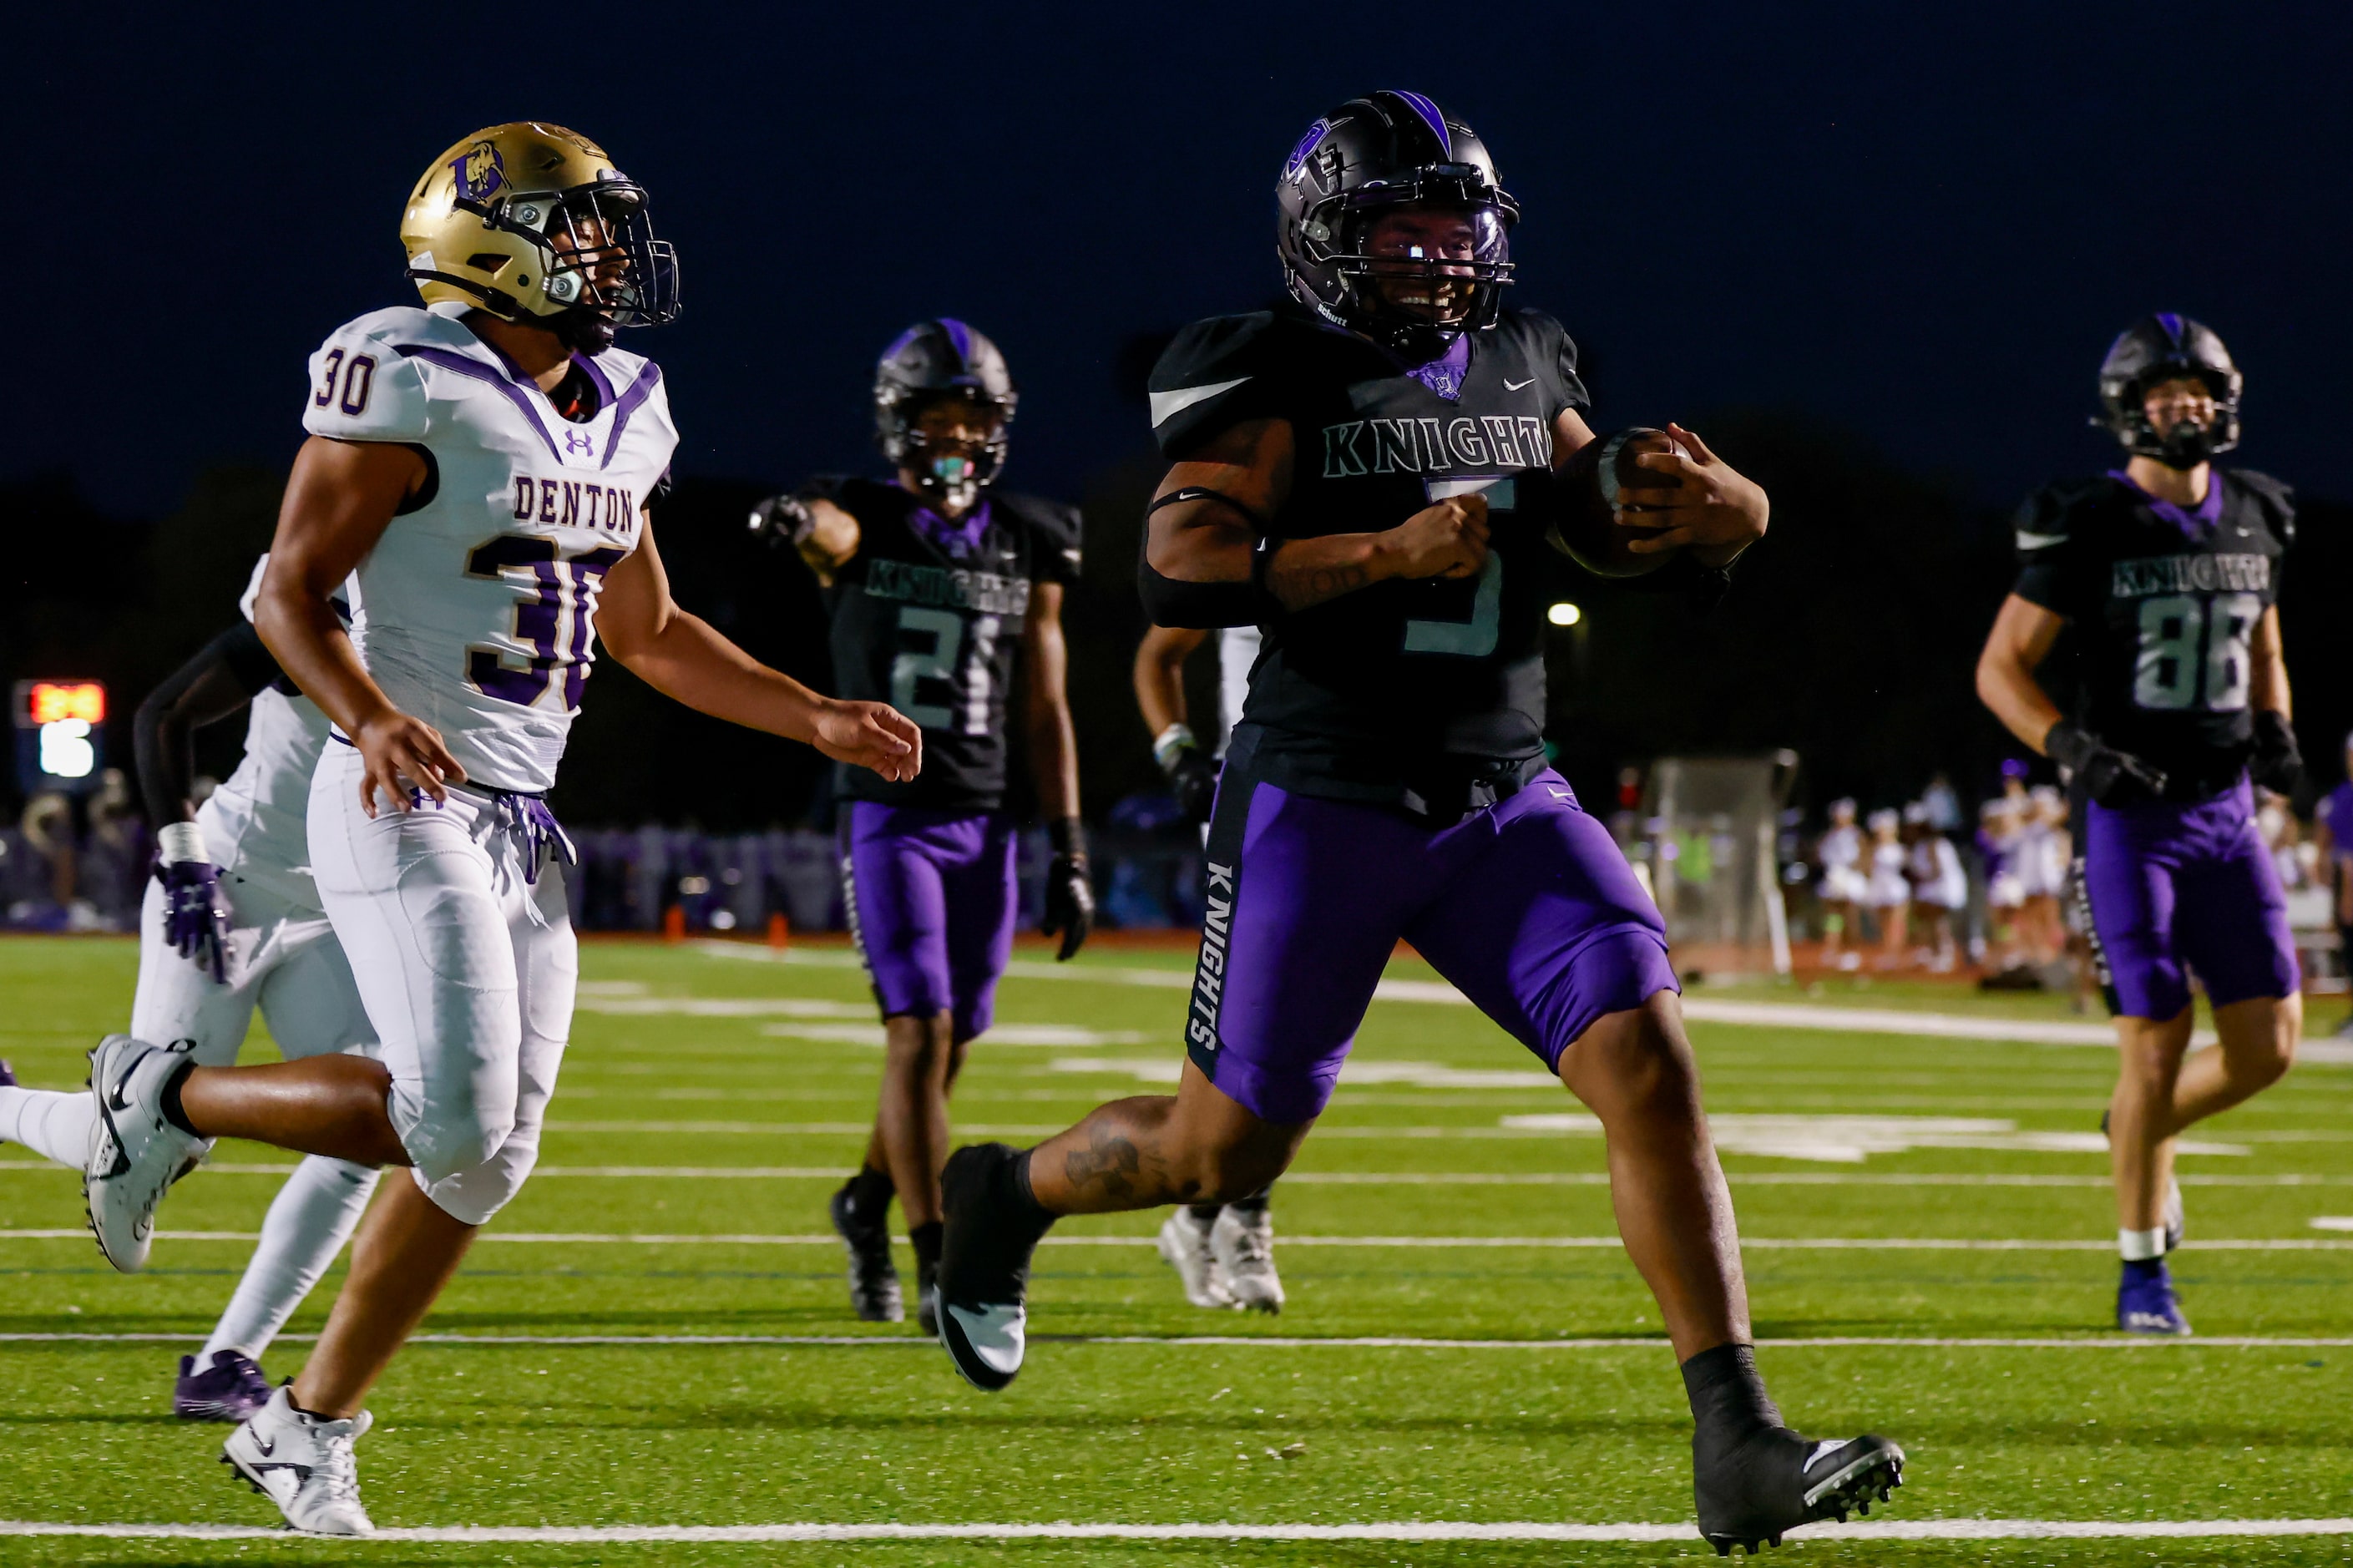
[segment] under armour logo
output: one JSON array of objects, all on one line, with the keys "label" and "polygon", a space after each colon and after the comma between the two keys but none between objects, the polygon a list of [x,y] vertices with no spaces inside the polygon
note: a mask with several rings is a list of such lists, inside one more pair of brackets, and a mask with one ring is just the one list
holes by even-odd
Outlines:
[{"label": "under armour logo", "polygon": [[565,437],[565,452],[594,456],[593,437],[586,432],[575,430],[566,431]]}]

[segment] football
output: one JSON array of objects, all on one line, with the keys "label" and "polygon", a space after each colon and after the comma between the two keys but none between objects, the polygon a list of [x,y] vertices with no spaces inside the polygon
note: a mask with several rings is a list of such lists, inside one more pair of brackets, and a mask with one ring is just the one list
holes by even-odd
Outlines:
[{"label": "football", "polygon": [[1633,552],[1626,546],[1646,531],[1622,526],[1618,510],[1628,501],[1648,498],[1628,492],[1651,492],[1652,497],[1680,488],[1674,478],[1636,466],[1643,454],[1683,450],[1664,430],[1633,427],[1597,438],[1578,450],[1545,488],[1548,493],[1552,543],[1589,571],[1606,577],[1641,576],[1666,563],[1672,552]]}]

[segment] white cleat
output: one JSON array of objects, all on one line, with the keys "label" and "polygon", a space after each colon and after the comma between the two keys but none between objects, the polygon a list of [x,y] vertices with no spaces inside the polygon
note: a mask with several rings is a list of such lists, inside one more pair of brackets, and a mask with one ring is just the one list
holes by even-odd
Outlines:
[{"label": "white cleat", "polygon": [[169,1187],[207,1158],[212,1145],[170,1123],[162,1110],[164,1089],[187,1061],[193,1040],[161,1048],[120,1034],[108,1036],[90,1053],[90,1086],[99,1109],[83,1174],[87,1219],[103,1254],[117,1270],[133,1274],[144,1268],[152,1241],[154,1211]]},{"label": "white cleat", "polygon": [[1202,1309],[1228,1309],[1236,1306],[1210,1243],[1215,1222],[1197,1220],[1187,1207],[1178,1206],[1171,1212],[1158,1233],[1156,1244],[1160,1256],[1177,1271],[1188,1303]]},{"label": "white cleat", "polygon": [[1230,1205],[1222,1209],[1211,1228],[1211,1248],[1235,1307],[1244,1310],[1277,1314],[1286,1300],[1273,1258],[1271,1212],[1263,1206],[1248,1212]]},{"label": "white cleat", "polygon": [[372,1415],[364,1411],[351,1418],[328,1420],[294,1408],[289,1385],[281,1385],[264,1407],[227,1437],[221,1458],[256,1489],[277,1504],[291,1529],[312,1534],[346,1537],[371,1534],[375,1529],[360,1500],[354,1444],[372,1426]]}]

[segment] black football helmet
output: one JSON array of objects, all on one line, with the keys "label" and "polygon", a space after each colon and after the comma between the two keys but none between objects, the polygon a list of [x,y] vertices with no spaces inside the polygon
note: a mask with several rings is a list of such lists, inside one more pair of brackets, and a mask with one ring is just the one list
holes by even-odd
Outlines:
[{"label": "black football helmet", "polygon": [[[1016,411],[1018,395],[1001,353],[990,340],[958,319],[942,318],[917,323],[905,331],[885,350],[878,364],[873,391],[879,447],[892,464],[913,472],[923,489],[959,509],[971,505],[979,489],[993,482],[1001,471],[1008,447],[1008,430]],[[945,398],[966,399],[996,412],[995,423],[978,452],[932,452],[914,418],[927,404]]]},{"label": "black football helmet", "polygon": [[[2218,334],[2201,323],[2173,312],[2159,312],[2137,322],[2115,341],[2099,372],[2099,391],[2104,412],[2092,422],[2111,431],[2130,453],[2152,458],[2176,469],[2189,469],[2239,445],[2242,377]],[[2147,390],[2164,381],[2185,378],[2202,380],[2215,401],[2216,412],[2211,427],[2185,420],[2162,432],[2154,428],[2144,407]]]},{"label": "black football helmet", "polygon": [[[1314,121],[1286,159],[1278,184],[1278,249],[1293,297],[1335,325],[1364,333],[1409,361],[1422,362],[1444,353],[1463,332],[1491,329],[1501,310],[1501,289],[1512,280],[1507,236],[1519,216],[1518,204],[1500,186],[1492,157],[1477,137],[1421,94],[1385,90],[1347,101]],[[1409,204],[1461,208],[1471,216],[1477,234],[1469,263],[1431,258],[1425,265],[1434,279],[1442,273],[1470,286],[1470,308],[1457,320],[1442,321],[1417,316],[1386,303],[1371,283],[1372,258],[1366,250],[1366,231],[1379,213]],[[1381,264],[1385,277],[1412,263],[1385,257]]]}]

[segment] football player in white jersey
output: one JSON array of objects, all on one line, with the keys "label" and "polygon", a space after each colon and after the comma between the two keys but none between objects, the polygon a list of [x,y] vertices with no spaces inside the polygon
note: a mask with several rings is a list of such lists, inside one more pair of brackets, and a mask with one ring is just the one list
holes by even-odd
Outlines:
[{"label": "football player in white jersey", "polygon": [[[920,768],[920,731],[885,704],[834,701],[760,664],[671,601],[645,509],[666,478],[676,440],[659,370],[610,344],[617,327],[659,324],[676,315],[676,262],[650,233],[644,192],[586,139],[552,124],[513,123],[477,132],[436,159],[411,195],[401,233],[426,309],[378,310],[336,331],[312,357],[305,426],[258,606],[257,626],[280,664],[334,724],[308,797],[308,835],[316,885],[381,1040],[381,1060],[343,1055],[249,1068],[203,1068],[181,1049],[111,1036],[91,1054],[100,1121],[84,1181],[93,1231],[118,1268],[142,1265],[157,1200],[222,1135],[412,1171],[386,1185],[355,1237],[350,1275],[309,1363],[228,1440],[224,1456],[301,1530],[352,1535],[373,1529],[360,1500],[353,1444],[366,1429],[365,1394],[457,1268],[477,1230],[513,1196],[531,1170],[571,1017],[578,962],[563,887],[569,844],[544,804],[597,640],[655,689],[712,715],[813,744],[828,755],[903,779]],[[354,573],[359,594],[347,636],[329,598]]]},{"label": "football player in white jersey", "polygon": [[[210,1067],[234,1064],[258,1007],[288,1060],[340,1051],[373,1052],[376,1038],[311,877],[304,822],[312,775],[328,734],[326,716],[291,687],[249,623],[266,555],[239,605],[244,616],[158,687],[140,706],[134,729],[141,789],[160,837],[157,870],[146,891],[131,1034],[141,1040],[191,1041],[190,1058]],[[197,1354],[181,1357],[173,1408],[184,1419],[242,1421],[262,1406],[271,1391],[257,1360],[343,1247],[377,1184],[376,1169],[314,1153],[296,1165],[263,1222],[261,1241],[220,1321]],[[76,1169],[86,1163],[98,1110],[91,1094],[0,1089],[0,1135]],[[197,809],[190,810],[193,731],[249,709],[246,750],[237,768]]]},{"label": "football player in white jersey", "polygon": [[[1206,833],[1220,764],[1249,692],[1250,672],[1261,649],[1261,631],[1256,626],[1222,627],[1217,633],[1219,679],[1215,731],[1206,750],[1191,728],[1182,671],[1187,661],[1209,637],[1204,630],[1155,626],[1148,628],[1137,650],[1133,675],[1134,690],[1154,749],[1181,810]],[[1171,1210],[1157,1237],[1157,1249],[1180,1276],[1188,1302],[1198,1307],[1280,1312],[1285,1298],[1272,1253],[1271,1184],[1232,1203],[1179,1205]]]}]

